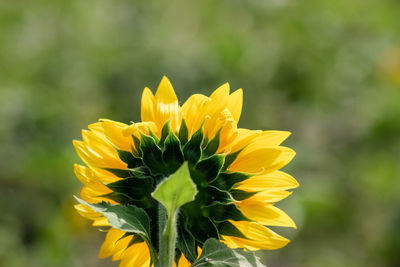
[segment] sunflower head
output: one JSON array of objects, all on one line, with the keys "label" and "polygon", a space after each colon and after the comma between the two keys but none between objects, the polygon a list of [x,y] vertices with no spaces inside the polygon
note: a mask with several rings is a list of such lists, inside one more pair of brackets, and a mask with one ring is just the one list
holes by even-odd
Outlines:
[{"label": "sunflower head", "polygon": [[[197,189],[194,200],[183,205],[180,209],[178,219],[176,252],[179,266],[186,266],[197,258],[200,250],[208,238],[215,238],[232,248],[245,248],[249,250],[268,249],[278,249],[290,241],[270,230],[267,226],[295,227],[293,221],[282,211],[273,204],[290,195],[289,190],[298,186],[296,180],[279,169],[286,165],[295,155],[295,151],[280,145],[291,133],[283,131],[262,131],[237,128],[242,108],[242,89],[230,94],[229,85],[225,84],[220,87],[209,97],[198,94],[193,95],[180,107],[172,86],[168,79],[163,77],[155,95],[146,87],[143,92],[141,111],[142,122],[127,124],[103,119],[82,131],[83,141],[74,141],[74,145],[79,155],[87,166],[75,165],[75,174],[84,185],[80,195],[82,199],[88,203],[96,203],[107,202],[116,206],[141,208],[149,218],[149,238],[157,252],[160,237],[158,226],[161,219],[160,204],[151,194],[159,184],[174,173],[186,162],[191,178]],[[113,260],[121,260],[121,265],[141,266],[150,262],[148,247],[140,235],[111,227],[100,252],[100,257],[113,256]],[[76,208],[80,214],[93,220],[95,226],[109,226],[109,220],[100,213],[80,203]]]}]

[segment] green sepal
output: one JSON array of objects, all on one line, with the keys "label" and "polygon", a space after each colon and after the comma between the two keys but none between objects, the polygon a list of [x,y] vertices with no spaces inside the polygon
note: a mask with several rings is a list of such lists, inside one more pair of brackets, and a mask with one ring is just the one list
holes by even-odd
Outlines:
[{"label": "green sepal", "polygon": [[119,193],[115,192],[111,192],[111,193],[100,195],[100,197],[109,198],[107,199],[113,200],[123,205],[126,205],[132,202],[133,199],[126,195]]},{"label": "green sepal", "polygon": [[229,192],[225,191],[222,191],[215,187],[211,186],[207,186],[199,191],[196,197],[196,200],[207,206],[212,204],[215,203],[227,204],[232,203],[236,200],[232,198],[232,197]]},{"label": "green sepal", "polygon": [[232,164],[243,149],[241,149],[237,151],[229,154],[226,156],[223,168],[221,169],[226,170],[227,170],[231,164]]},{"label": "green sepal", "polygon": [[249,174],[237,172],[220,172],[218,176],[218,177],[210,184],[220,189],[221,190],[229,191],[234,185],[243,181],[253,176],[252,174]]},{"label": "green sepal", "polygon": [[180,142],[177,136],[172,132],[171,131],[165,141],[165,149],[163,152],[162,156],[164,163],[168,166],[167,171],[167,175],[174,173],[182,164],[184,161],[184,159],[180,144]]},{"label": "green sepal", "polygon": [[[183,222],[183,216],[180,216],[180,219],[177,227],[178,229],[177,247],[185,256],[190,262],[192,262],[196,259],[198,255],[197,252],[195,239],[191,233],[186,229],[187,222]],[[186,220],[188,219],[187,217]]]},{"label": "green sepal", "polygon": [[140,133],[141,135],[141,140],[140,147],[142,152],[143,162],[150,170],[153,175],[162,174],[165,170],[165,166],[162,159],[162,152],[160,148],[157,144],[156,140],[152,137]]},{"label": "green sepal", "polygon": [[156,143],[160,143],[158,142],[160,141],[156,134],[152,131],[150,127],[148,128],[149,134],[156,142]]},{"label": "green sepal", "polygon": [[193,224],[188,225],[189,230],[198,242],[203,243],[209,238],[213,237],[219,239],[219,236],[218,231],[215,225],[211,220],[206,217],[200,216],[196,217],[192,217]]},{"label": "green sepal", "polygon": [[127,247],[128,247],[135,244],[139,243],[144,242],[143,238],[139,235],[134,235],[130,242],[129,243]]},{"label": "green sepal", "polygon": [[118,239],[118,241],[125,238],[126,237],[133,236],[131,240],[127,246],[128,247],[135,244],[143,242],[145,242],[143,238],[139,235],[131,234],[133,233],[126,232],[123,236]]},{"label": "green sepal", "polygon": [[140,148],[140,139],[134,135],[132,135],[132,138],[134,143],[135,149],[137,152],[139,157],[143,156],[142,155],[142,152]]},{"label": "green sepal", "polygon": [[217,151],[219,147],[220,141],[220,133],[222,129],[222,127],[216,134],[208,143],[204,150],[203,151],[203,157],[209,157],[215,154]]},{"label": "green sepal", "polygon": [[221,235],[237,237],[247,239],[247,237],[240,232],[240,230],[231,223],[228,221],[227,221],[220,223],[217,227],[219,232]]},{"label": "green sepal", "polygon": [[249,192],[241,190],[235,189],[229,191],[233,198],[237,201],[241,201],[251,197],[257,193],[259,192],[255,191],[257,192]]},{"label": "green sepal", "polygon": [[188,130],[187,125],[184,119],[182,119],[182,120],[179,131],[178,137],[182,146],[186,144],[188,140]]},{"label": "green sepal", "polygon": [[190,140],[184,145],[183,149],[184,157],[189,163],[194,164],[200,159],[202,151],[201,150],[201,145],[203,141],[203,129],[202,127],[196,131],[192,136]]},{"label": "green sepal", "polygon": [[209,139],[208,135],[205,135],[202,143],[201,148],[203,151],[205,149],[209,141]]},{"label": "green sepal", "polygon": [[121,178],[125,178],[130,177],[132,176],[132,172],[131,174],[130,170],[117,169],[113,168],[104,168],[104,170],[106,170],[115,175]]},{"label": "green sepal", "polygon": [[191,171],[192,177],[196,184],[202,187],[205,187],[215,179],[218,175],[224,163],[224,161],[225,155],[217,154],[203,160],[199,161]]},{"label": "green sepal", "polygon": [[232,249],[228,247],[224,244],[220,242],[216,239],[211,238],[206,241],[202,249],[202,252],[198,259],[190,267],[224,267],[266,267],[258,259],[253,252],[246,252],[242,249]]},{"label": "green sepal", "polygon": [[141,200],[144,198],[148,197],[153,190],[153,188],[154,188],[152,179],[149,177],[144,179],[132,177],[129,177],[112,183],[106,184],[106,186],[115,192],[123,194],[128,196],[133,199],[137,200]]},{"label": "green sepal", "polygon": [[217,204],[206,207],[204,209],[208,217],[215,222],[219,222],[217,223],[223,222],[228,220],[241,221],[249,221],[249,219],[243,215],[241,211],[237,208],[235,204],[230,204],[226,205],[220,204]]},{"label": "green sepal", "polygon": [[135,234],[132,233],[126,232],[122,235],[124,236],[121,236],[118,240],[118,241],[124,238],[129,236],[133,236]]},{"label": "green sepal", "polygon": [[119,158],[128,165],[128,168],[134,168],[142,165],[142,160],[134,156],[131,152],[122,150],[116,149],[118,153]]},{"label": "green sepal", "polygon": [[160,147],[163,147],[164,145],[164,143],[166,139],[172,130],[171,129],[170,120],[167,120],[164,124],[162,128],[161,137],[158,143]]},{"label": "green sepal", "polygon": [[197,203],[191,202],[181,207],[181,211],[182,215],[188,218],[187,228],[189,231],[198,242],[203,243],[209,238],[213,237],[219,239],[219,234],[217,229],[214,223],[210,219],[206,217],[201,214],[200,208]]},{"label": "green sepal", "polygon": [[[147,167],[143,166],[141,166],[136,168],[130,169],[129,170],[131,174],[131,177],[142,178],[140,179],[149,178],[147,177],[151,176],[150,171]],[[128,178],[130,177],[125,177]]]}]

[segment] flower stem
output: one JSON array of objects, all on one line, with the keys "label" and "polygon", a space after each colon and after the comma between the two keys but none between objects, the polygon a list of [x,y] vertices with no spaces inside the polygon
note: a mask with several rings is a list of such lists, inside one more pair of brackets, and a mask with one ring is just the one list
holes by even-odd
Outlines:
[{"label": "flower stem", "polygon": [[[159,228],[161,234],[160,238],[160,242],[158,267],[173,267],[173,265],[175,254],[175,247],[177,235],[176,224],[176,218],[178,213],[176,210],[172,210],[169,215],[167,221],[166,225],[160,221]],[[165,214],[165,210],[160,207],[160,215]]]}]

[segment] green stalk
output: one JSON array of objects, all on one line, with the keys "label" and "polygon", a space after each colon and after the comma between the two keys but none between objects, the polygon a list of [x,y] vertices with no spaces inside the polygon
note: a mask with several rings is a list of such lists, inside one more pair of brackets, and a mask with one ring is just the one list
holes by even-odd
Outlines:
[{"label": "green stalk", "polygon": [[[176,218],[178,213],[176,210],[172,210],[168,216],[167,222],[166,226],[161,219],[159,225],[159,230],[161,234],[160,238],[159,259],[158,263],[158,267],[173,267],[174,260],[175,254],[175,247],[177,235],[176,224]],[[160,216],[165,215],[165,210],[160,207],[159,212],[160,210]]]}]

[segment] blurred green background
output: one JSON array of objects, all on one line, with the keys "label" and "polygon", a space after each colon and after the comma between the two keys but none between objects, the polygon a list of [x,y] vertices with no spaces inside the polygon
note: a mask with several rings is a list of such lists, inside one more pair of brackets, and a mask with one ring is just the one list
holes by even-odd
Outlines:
[{"label": "blurred green background", "polygon": [[78,194],[81,185],[72,173],[73,162],[80,162],[72,145],[72,139],[80,139],[80,130],[101,117],[129,123],[140,119],[140,95],[146,85],[154,90],[164,74],[168,76],[182,102],[193,93],[209,94],[224,82],[229,81],[233,89],[244,87],[244,110],[239,126],[244,128],[290,130],[293,134],[285,144],[298,151],[295,160],[284,169],[297,178],[301,185],[292,196],[278,204],[298,223],[298,230],[274,229],[290,238],[292,242],[282,250],[259,253],[269,267],[292,266],[400,266],[400,2],[396,0],[268,0],[141,1],[115,0],[43,0],[29,1],[1,0],[0,6],[0,212],[0,267],[41,266],[118,266],[110,260],[98,260],[97,255],[105,234],[101,233],[73,210],[73,194]]}]

